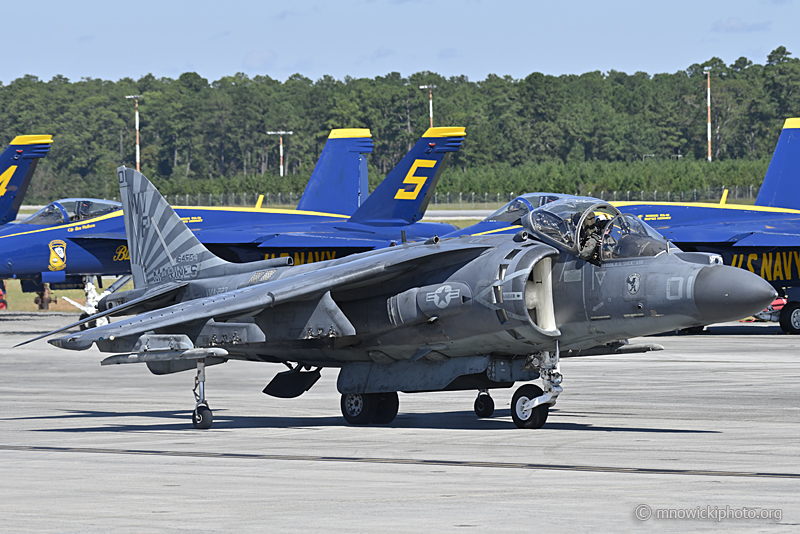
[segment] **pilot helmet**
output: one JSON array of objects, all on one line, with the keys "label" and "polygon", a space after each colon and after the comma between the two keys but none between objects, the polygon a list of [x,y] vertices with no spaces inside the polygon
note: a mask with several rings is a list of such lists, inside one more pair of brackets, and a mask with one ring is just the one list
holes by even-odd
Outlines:
[{"label": "pilot helmet", "polygon": [[82,200],[77,203],[75,210],[77,216],[88,216],[91,211],[92,202],[87,200]]}]

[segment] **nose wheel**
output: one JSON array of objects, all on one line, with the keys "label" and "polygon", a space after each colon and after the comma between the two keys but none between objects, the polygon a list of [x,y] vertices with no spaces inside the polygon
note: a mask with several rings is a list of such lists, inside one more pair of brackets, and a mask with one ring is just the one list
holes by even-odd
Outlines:
[{"label": "nose wheel", "polygon": [[517,389],[512,398],[511,407],[511,413],[513,421],[518,428],[529,429],[539,429],[546,423],[550,406],[554,405],[558,396],[562,391],[562,376],[559,371],[560,354],[558,341],[556,341],[555,351],[544,351],[538,354],[531,354],[522,369],[537,369],[543,383],[543,389],[533,384],[526,384]]},{"label": "nose wheel", "polygon": [[474,410],[477,416],[481,418],[488,418],[492,416],[494,411],[494,402],[487,390],[480,390],[474,404]]},{"label": "nose wheel", "polygon": [[195,386],[193,391],[196,401],[196,406],[192,414],[192,420],[194,428],[199,429],[208,429],[212,426],[213,420],[213,415],[205,398],[204,388],[205,376],[205,363],[204,359],[197,359],[197,374],[195,378]]},{"label": "nose wheel", "polygon": [[518,428],[529,429],[537,429],[542,428],[546,421],[549,413],[549,404],[539,404],[532,408],[532,401],[544,395],[542,389],[535,385],[531,384],[526,384],[517,389],[512,398],[511,407],[511,413],[513,421]]}]

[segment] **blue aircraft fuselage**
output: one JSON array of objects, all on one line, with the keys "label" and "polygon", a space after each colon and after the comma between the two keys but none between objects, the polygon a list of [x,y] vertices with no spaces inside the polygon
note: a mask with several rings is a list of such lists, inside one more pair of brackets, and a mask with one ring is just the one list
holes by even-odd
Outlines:
[{"label": "blue aircraft fuselage", "polygon": [[[180,207],[175,210],[204,244],[218,255],[230,261],[242,262],[289,256],[298,264],[338,258],[346,255],[400,243],[402,230],[410,241],[424,239],[436,234],[444,234],[455,229],[452,225],[420,222],[399,226],[375,226],[351,222],[349,216],[328,213],[273,209]],[[68,272],[84,275],[120,275],[130,272],[122,211],[117,210],[95,217],[57,225],[25,223],[9,224],[0,229],[0,278],[18,278],[54,283],[63,283]]]}]

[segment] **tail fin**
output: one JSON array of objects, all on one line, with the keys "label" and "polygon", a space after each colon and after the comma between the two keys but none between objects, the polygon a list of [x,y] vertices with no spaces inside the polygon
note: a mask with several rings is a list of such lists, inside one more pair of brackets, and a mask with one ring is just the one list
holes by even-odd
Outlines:
[{"label": "tail fin", "polygon": [[790,118],[786,120],[755,203],[757,206],[776,207],[794,209],[800,209],[800,118]]},{"label": "tail fin", "polygon": [[458,151],[465,135],[465,129],[460,127],[437,127],[428,129],[422,137],[351,217],[350,221],[365,224],[384,226],[390,226],[410,224],[422,218],[436,187],[443,166],[442,163],[447,153]]},{"label": "tail fin", "polygon": [[222,275],[228,262],[219,258],[205,248],[146,177],[139,172],[122,166],[117,169],[132,273],[135,288],[160,285],[168,282]]},{"label": "tail fin", "polygon": [[371,153],[374,148],[369,129],[355,128],[332,130],[297,207],[298,210],[329,212],[332,210],[343,215],[353,215],[368,196],[367,166],[366,154]]},{"label": "tail fin", "polygon": [[31,179],[38,163],[38,159],[46,156],[49,151],[52,140],[52,135],[25,135],[15,137],[9,146],[0,156],[0,226],[15,220]]}]

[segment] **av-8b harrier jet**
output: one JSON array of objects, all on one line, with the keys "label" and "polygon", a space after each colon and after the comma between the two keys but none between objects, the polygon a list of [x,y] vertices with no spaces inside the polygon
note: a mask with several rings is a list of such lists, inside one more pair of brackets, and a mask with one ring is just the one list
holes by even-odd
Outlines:
[{"label": "av-8b harrier jet", "polygon": [[559,359],[566,350],[572,355],[620,352],[628,338],[740,318],[763,309],[776,295],[770,284],[750,272],[722,265],[718,255],[680,252],[643,222],[597,199],[574,197],[549,203],[527,213],[517,235],[468,236],[400,245],[334,260],[291,267],[288,257],[236,265],[214,256],[201,244],[142,173],[121,167],[118,172],[135,289],[107,296],[98,307],[104,311],[85,320],[121,313],[139,315],[49,341],[64,349],[85,350],[95,344],[102,352],[117,353],[103,360],[103,364],[145,363],[155,375],[196,369],[194,427],[210,428],[213,416],[203,390],[207,367],[235,360],[285,363],[291,369],[277,374],[263,392],[283,399],[299,396],[313,386],[323,368],[339,367],[338,386],[344,418],[351,424],[390,423],[398,412],[398,392],[478,390],[475,406],[478,416],[490,416],[494,407],[487,391],[541,379],[544,387],[525,383],[514,393],[511,405],[512,420],[520,428],[541,428],[562,389]]}]

